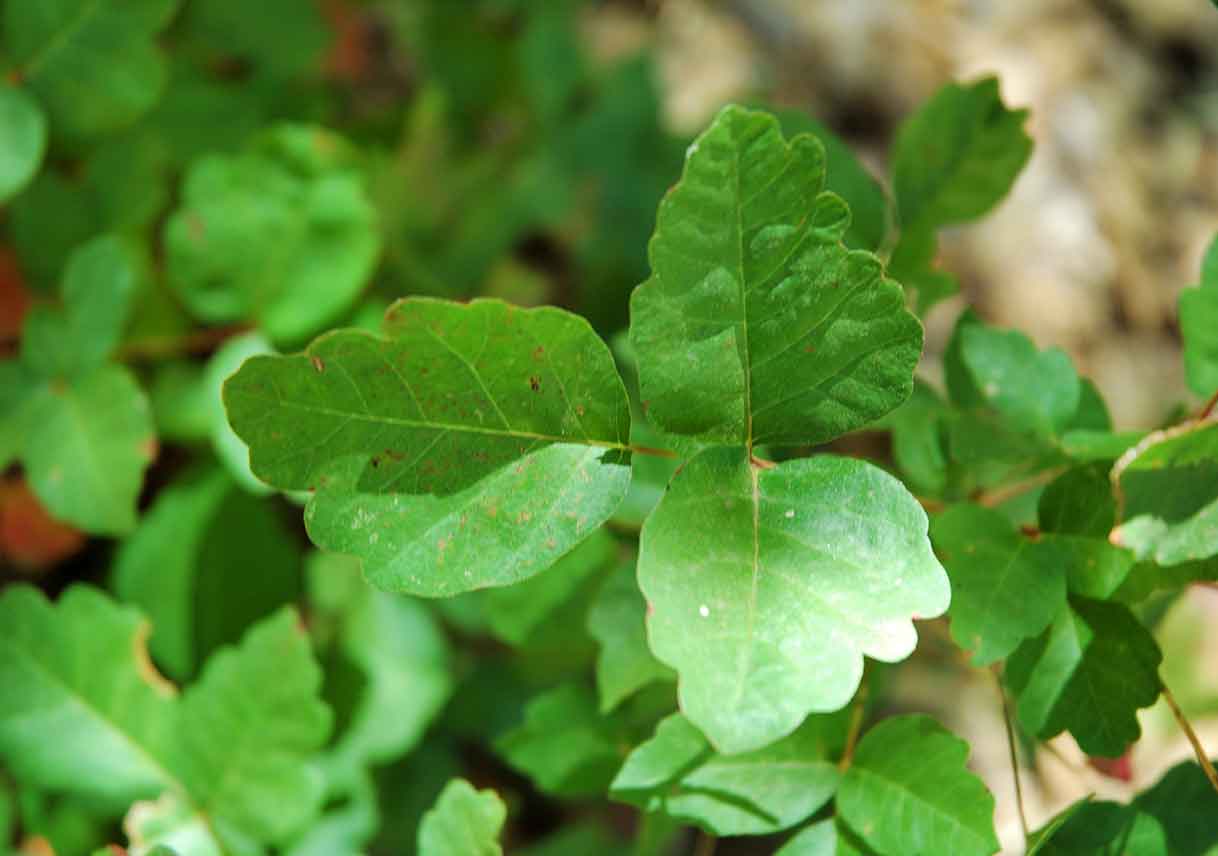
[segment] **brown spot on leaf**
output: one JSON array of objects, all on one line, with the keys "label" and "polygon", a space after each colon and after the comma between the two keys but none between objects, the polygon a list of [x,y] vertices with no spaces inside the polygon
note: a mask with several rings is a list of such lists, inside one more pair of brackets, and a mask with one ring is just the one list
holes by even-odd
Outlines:
[{"label": "brown spot on leaf", "polygon": [[541,361],[544,357],[544,347],[539,345],[540,346],[536,347],[532,353],[532,358],[536,361]]},{"label": "brown spot on leaf", "polygon": [[534,375],[529,378],[530,389],[531,388],[533,392],[540,392],[540,379]]},{"label": "brown spot on leaf", "polygon": [[156,436],[148,436],[139,443],[138,449],[140,454],[145,460],[152,461],[157,457],[159,450],[159,444]]},{"label": "brown spot on leaf", "polygon": [[392,449],[385,449],[383,454],[392,460],[397,461],[401,461],[405,459],[405,454]]},{"label": "brown spot on leaf", "polygon": [[323,373],[325,370],[325,365],[323,360],[318,355],[310,355],[310,361],[314,369],[319,373]]},{"label": "brown spot on leaf", "polygon": [[157,669],[150,658],[147,646],[147,641],[152,629],[151,623],[144,619],[138,626],[133,639],[133,652],[137,670],[140,677],[160,695],[166,698],[176,697],[178,691],[175,685],[165,678]]}]

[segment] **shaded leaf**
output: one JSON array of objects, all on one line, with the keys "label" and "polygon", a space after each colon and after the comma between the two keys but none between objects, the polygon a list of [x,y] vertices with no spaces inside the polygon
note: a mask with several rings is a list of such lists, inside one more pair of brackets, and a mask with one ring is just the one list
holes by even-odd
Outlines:
[{"label": "shaded leaf", "polygon": [[726,756],[717,754],[687,718],[676,713],[660,722],[653,737],[633,750],[612,783],[610,795],[651,812],[661,811],[672,817],[693,823],[717,835],[761,835],[786,829],[809,817],[831,799],[839,778],[837,767],[830,759],[831,748],[827,724],[819,718],[810,719],[793,734],[769,746],[750,752]]},{"label": "shaded leaf", "polygon": [[867,732],[859,743],[852,762],[839,787],[836,802],[838,814],[870,846],[885,856],[930,856],[940,854],[989,856],[1000,849],[993,825],[994,799],[982,782],[964,767],[970,747],[927,716],[912,715],[888,718]]},{"label": "shaded leaf", "polygon": [[45,116],[37,101],[21,88],[9,86],[0,86],[0,204],[5,203],[29,183],[40,168],[46,147],[47,135],[47,124]]},{"label": "shaded leaf", "polygon": [[745,450],[722,449],[704,452],[685,465],[642,531],[638,577],[650,607],[647,632],[656,657],[678,670],[681,709],[720,752],[731,754],[762,747],[792,732],[810,711],[833,711],[845,705],[857,689],[865,655],[891,663],[908,657],[917,642],[911,619],[935,617],[946,609],[950,596],[947,577],[929,548],[926,517],[919,504],[895,478],[859,460],[825,456],[784,462],[769,470],[751,466]]},{"label": "shaded leaf", "polygon": [[602,585],[587,616],[587,630],[600,645],[596,665],[596,680],[601,712],[608,712],[643,687],[653,682],[672,680],[675,676],[670,668],[656,660],[648,646],[645,622],[646,602],[638,586],[634,561],[620,564]]},{"label": "shaded leaf", "polygon": [[1077,599],[1059,614],[1052,625],[1042,636],[1026,642],[1006,661],[1005,678],[1016,695],[1018,720],[1028,732],[1046,740],[1068,729],[1085,753],[1116,758],[1141,734],[1135,713],[1157,700],[1161,688],[1157,670],[1163,657],[1153,637],[1123,604]]},{"label": "shaded leaf", "polygon": [[506,806],[493,790],[477,791],[464,779],[454,779],[447,785],[432,809],[425,814],[419,828],[418,839],[418,856],[501,856],[502,852],[498,837],[506,818]]},{"label": "shaded leaf", "polygon": [[225,385],[225,402],[236,433],[251,446],[252,471],[278,488],[317,490],[305,513],[310,535],[323,548],[361,556],[368,579],[382,588],[432,596],[518,582],[546,568],[608,519],[626,491],[630,473],[624,464],[629,418],[626,396],[607,349],[582,320],[556,309],[518,310],[497,301],[476,301],[467,305],[414,298],[397,304],[388,313],[384,338],[348,329],[319,338],[304,355],[251,358]]},{"label": "shaded leaf", "polygon": [[1066,600],[1066,573],[1059,549],[1052,540],[1031,540],[1015,530],[1003,514],[977,505],[956,505],[932,519],[931,537],[951,579],[952,599],[949,611],[951,636],[964,649],[973,652],[973,663],[981,667],[1002,659],[1015,650],[1023,640],[1039,635],[1060,612]]},{"label": "shaded leaf", "polygon": [[176,11],[178,0],[133,0],[125,4],[118,15],[110,4],[87,0],[66,0],[49,5],[41,0],[10,0],[3,9],[3,47],[25,84],[37,95],[45,107],[54,126],[72,136],[104,133],[128,124],[152,107],[162,92],[166,78],[165,61],[154,40]]},{"label": "shaded leaf", "polygon": [[579,685],[568,684],[537,696],[526,705],[522,724],[498,738],[494,746],[510,765],[529,777],[544,792],[570,797],[602,794],[621,765],[617,724],[599,714],[593,695]]},{"label": "shaded leaf", "polygon": [[1017,331],[1005,331],[978,325],[968,325],[962,330],[961,357],[973,384],[983,401],[1017,428],[1042,437],[1055,436],[1067,426],[1078,408],[1080,397],[1080,381],[1069,358],[1062,350],[1055,348],[1039,351],[1027,337]]},{"label": "shaded leaf", "polygon": [[656,230],[650,245],[651,278],[633,293],[630,338],[638,357],[642,398],[649,416],[665,431],[727,444],[814,444],[826,441],[878,418],[908,398],[922,342],[921,324],[905,309],[901,288],[884,278],[878,259],[862,251],[848,252],[840,242],[849,224],[849,211],[838,196],[825,192],[825,148],[810,134],[785,142],[774,117],[727,106],[689,149],[683,177],[660,205]]}]

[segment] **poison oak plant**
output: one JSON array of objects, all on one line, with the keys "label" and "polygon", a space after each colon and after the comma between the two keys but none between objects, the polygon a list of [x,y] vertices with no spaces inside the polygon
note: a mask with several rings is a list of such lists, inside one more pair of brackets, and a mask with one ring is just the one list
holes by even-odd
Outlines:
[{"label": "poison oak plant", "polygon": [[[685,151],[684,169],[660,203],[644,259],[645,231],[659,190],[677,178],[680,147],[656,126],[644,59],[595,74],[581,63],[571,4],[516,10],[521,47],[495,53],[494,14],[472,26],[446,3],[401,22],[400,39],[428,60],[431,78],[411,102],[404,141],[353,122],[351,137],[305,122],[344,112],[308,77],[326,42],[326,23],[269,3],[264,14],[230,1],[188,5],[142,0],[120,15],[101,3],[44,6],[8,0],[1,55],[11,71],[0,92],[0,197],[11,201],[4,232],[25,278],[12,286],[31,304],[0,374],[0,459],[34,496],[40,524],[119,540],[112,554],[88,551],[89,581],[0,591],[0,843],[21,853],[79,853],[120,842],[127,853],[181,855],[420,853],[423,856],[709,852],[718,837],[756,836],[755,853],[986,856],[998,852],[994,797],[968,766],[970,747],[929,714],[894,711],[888,672],[916,652],[920,628],[945,627],[959,654],[948,667],[990,671],[1006,713],[1013,776],[1028,775],[1016,749],[1068,732],[1087,755],[1115,759],[1141,737],[1137,713],[1163,696],[1197,753],[1126,804],[1085,799],[1025,836],[1025,853],[1199,856],[1218,851],[1218,775],[1160,676],[1163,654],[1148,624],[1163,593],[1218,579],[1218,241],[1179,306],[1188,380],[1203,407],[1147,432],[1115,432],[1095,387],[1061,353],[965,311],[956,323],[940,377],[915,375],[922,354],[922,314],[958,288],[936,264],[938,231],[980,218],[1005,196],[1032,150],[1024,113],[1005,107],[994,79],[947,85],[902,125],[890,156],[889,195],[836,137],[808,116],[725,107]],[[522,238],[579,219],[597,238],[567,236],[571,268],[589,283],[581,314],[546,304],[547,279],[509,251]],[[473,143],[478,112],[526,117],[517,137],[487,156]],[[886,436],[892,453],[873,462],[845,454],[855,432]],[[225,39],[226,14],[291,37]],[[216,57],[241,60],[250,77],[241,85],[214,73]],[[230,123],[200,123],[189,104],[230,111]],[[609,803],[635,807],[637,822],[609,824]],[[83,99],[72,80],[87,75],[106,97]],[[524,818],[548,812],[544,838]],[[642,281],[628,298],[610,283]]]}]

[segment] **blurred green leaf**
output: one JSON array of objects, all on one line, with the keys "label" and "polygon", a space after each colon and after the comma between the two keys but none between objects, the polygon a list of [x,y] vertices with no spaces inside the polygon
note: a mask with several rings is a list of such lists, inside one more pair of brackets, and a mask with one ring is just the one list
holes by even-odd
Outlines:
[{"label": "blurred green leaf", "polygon": [[965,768],[970,747],[927,716],[912,715],[889,718],[869,730],[858,744],[853,759],[839,786],[836,802],[838,814],[870,846],[884,856],[903,856],[910,853],[990,856],[1000,849],[994,830],[994,799],[981,780]]},{"label": "blurred green leaf", "polygon": [[626,398],[608,351],[582,320],[554,308],[521,310],[487,299],[466,305],[415,298],[395,304],[386,317],[385,338],[353,330],[334,332],[315,341],[304,355],[252,358],[225,384],[225,401],[234,430],[250,445],[253,472],[277,488],[317,490],[305,513],[310,536],[322,547],[362,557],[369,580],[384,589],[435,596],[521,581],[543,570],[596,529],[620,503],[630,477],[622,458],[630,424]]},{"label": "blurred green leaf", "polygon": [[362,178],[352,167],[353,157],[345,140],[322,128],[285,124],[260,136],[242,155],[208,155],[192,164],[182,188],[182,203],[165,225],[168,280],[198,319],[213,323],[253,320],[276,342],[297,343],[338,319],[354,302],[374,270],[380,244],[374,210],[365,195]]},{"label": "blurred green leaf", "polygon": [[262,334],[254,332],[231,338],[218,348],[208,361],[204,373],[202,394],[206,400],[208,430],[213,450],[229,473],[243,489],[253,494],[265,496],[272,492],[271,488],[251,472],[249,447],[237,435],[228,421],[222,398],[223,383],[238,371],[244,361],[254,356],[277,353]]},{"label": "blurred green leaf", "polygon": [[601,713],[611,711],[644,686],[656,681],[672,681],[675,676],[670,668],[656,660],[648,645],[645,623],[646,603],[637,583],[634,561],[620,564],[603,583],[587,617],[587,629],[600,645],[596,666],[596,679]]},{"label": "blurred green leaf", "polygon": [[448,784],[431,810],[424,815],[418,834],[418,856],[501,856],[503,850],[497,841],[508,812],[502,801],[492,790],[477,791],[464,779],[454,779]]},{"label": "blurred green leaf", "polygon": [[9,86],[0,86],[0,204],[5,203],[29,183],[40,168],[46,147],[47,133],[47,121],[38,102],[21,88]]},{"label": "blurred green leaf", "polygon": [[16,66],[19,77],[44,104],[54,127],[71,136],[101,134],[130,123],[152,107],[164,88],[167,64],[155,40],[177,10],[177,0],[126,0],[119,14],[112,3],[95,0],[60,0],[51,4],[42,0],[9,0],[3,10],[3,50]]},{"label": "blurred green leaf", "polygon": [[154,628],[149,647],[157,661],[174,680],[187,680],[218,647],[236,643],[248,626],[295,599],[300,589],[300,553],[275,508],[244,493],[221,471],[211,468],[185,476],[161,492],[138,528],[121,546],[115,562],[114,587],[120,598],[139,607],[151,620]]},{"label": "blurred green leaf", "polygon": [[820,142],[807,135],[785,142],[773,117],[728,106],[690,148],[683,178],[660,205],[656,230],[650,246],[652,277],[635,291],[631,301],[631,342],[638,359],[641,391],[648,415],[663,430],[720,443],[814,444],[824,442],[884,415],[908,397],[922,341],[921,326],[906,310],[900,288],[885,279],[877,259],[863,252],[848,253],[841,243],[850,215],[840,197],[824,192],[825,152]]},{"label": "blurred green leaf", "polygon": [[1026,110],[1008,110],[1001,101],[997,79],[991,77],[969,84],[948,83],[901,125],[892,152],[893,185],[901,227],[906,233],[965,222],[982,216],[1007,194],[1030,155],[1033,144],[1023,127],[1028,115]]},{"label": "blurred green leaf", "polygon": [[256,4],[235,0],[197,0],[187,6],[182,22],[186,37],[212,62],[239,61],[276,78],[320,73],[323,53],[330,47],[332,35],[323,17],[320,3],[302,3],[297,0],[261,0]]},{"label": "blurred green leaf", "polygon": [[681,710],[725,755],[757,749],[791,733],[810,711],[835,711],[849,702],[861,679],[864,655],[891,663],[907,658],[917,644],[912,619],[934,617],[948,609],[948,578],[931,551],[924,510],[895,478],[860,460],[825,456],[787,461],[767,470],[753,465],[741,448],[706,451],[684,465],[641,533],[638,579],[649,606],[647,636],[657,658],[678,670]]},{"label": "blurred green leaf", "polygon": [[721,836],[769,834],[788,828],[812,815],[832,798],[840,776],[831,756],[823,719],[810,718],[793,734],[765,748],[728,756],[717,754],[702,735],[683,715],[675,714],[660,722],[653,737],[633,750],[612,783],[610,795],[651,812],[661,811]]},{"label": "blurred green leaf", "polygon": [[1197,395],[1208,397],[1218,391],[1218,236],[1211,243],[1202,264],[1200,286],[1182,291],[1179,298],[1179,314],[1181,333],[1184,343],[1184,357],[1189,385]]}]

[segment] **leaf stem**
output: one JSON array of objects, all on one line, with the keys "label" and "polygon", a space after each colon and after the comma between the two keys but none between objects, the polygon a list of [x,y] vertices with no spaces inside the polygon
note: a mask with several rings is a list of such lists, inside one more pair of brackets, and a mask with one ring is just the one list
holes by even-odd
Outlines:
[{"label": "leaf stem", "polygon": [[851,764],[860,733],[865,711],[868,692],[868,686],[864,682],[856,695],[848,730],[846,744],[841,758],[838,765],[839,771],[845,772]]},{"label": "leaf stem", "polygon": [[1180,727],[1191,745],[1197,760],[1214,790],[1218,793],[1218,774],[1207,755],[1198,736],[1182,712],[1170,690],[1160,676],[1160,682],[1162,694]]},{"label": "leaf stem", "polygon": [[991,670],[1001,703],[1015,793],[1016,805],[1026,848],[1030,833],[1026,814],[1018,763],[1015,738],[1008,699],[997,670]]},{"label": "leaf stem", "polygon": [[1200,411],[1197,417],[1198,422],[1209,418],[1218,408],[1218,390],[1216,390]]},{"label": "leaf stem", "polygon": [[1042,472],[1021,481],[987,492],[978,493],[971,500],[977,504],[986,507],[994,507],[1051,481],[1066,471],[1067,467],[1060,467]]},{"label": "leaf stem", "polygon": [[623,448],[633,453],[669,459],[680,459],[681,455],[674,451],[660,448],[637,445],[628,445]]}]

